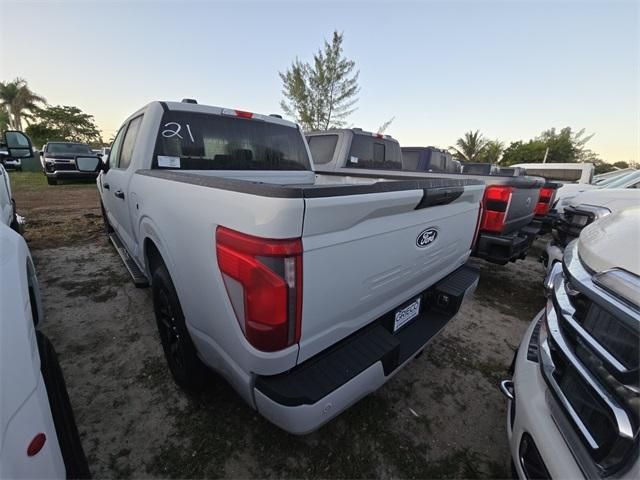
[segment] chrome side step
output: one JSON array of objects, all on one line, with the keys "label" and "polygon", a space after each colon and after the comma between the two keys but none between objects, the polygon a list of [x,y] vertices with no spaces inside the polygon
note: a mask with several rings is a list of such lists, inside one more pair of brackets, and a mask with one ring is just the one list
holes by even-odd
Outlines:
[{"label": "chrome side step", "polygon": [[134,285],[139,288],[144,288],[149,286],[149,280],[135,262],[129,255],[121,241],[115,232],[108,235],[112,243],[122,260],[133,281]]}]

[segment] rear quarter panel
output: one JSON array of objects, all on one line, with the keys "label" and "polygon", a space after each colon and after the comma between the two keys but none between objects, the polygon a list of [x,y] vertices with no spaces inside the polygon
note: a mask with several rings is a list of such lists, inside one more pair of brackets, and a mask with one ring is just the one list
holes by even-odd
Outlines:
[{"label": "rear quarter panel", "polygon": [[268,353],[258,351],[247,342],[238,324],[218,267],[215,246],[215,230],[220,225],[245,233],[266,238],[292,238],[301,237],[304,207],[302,198],[272,198],[225,190],[203,187],[135,174],[130,189],[136,194],[138,206],[132,221],[136,227],[139,245],[137,258],[138,264],[145,267],[144,240],[152,239],[162,254],[178,294],[188,328],[200,355],[205,363],[226,377],[251,402],[251,395],[248,389],[249,373],[266,374],[279,373],[295,365],[298,348],[294,346],[280,352]]}]

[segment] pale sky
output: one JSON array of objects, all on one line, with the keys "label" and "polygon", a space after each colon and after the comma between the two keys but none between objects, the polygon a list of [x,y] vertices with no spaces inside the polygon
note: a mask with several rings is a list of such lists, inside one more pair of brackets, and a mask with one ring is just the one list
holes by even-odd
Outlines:
[{"label": "pale sky", "polygon": [[254,2],[43,1],[39,2],[0,0],[0,81],[24,76],[32,89],[53,104],[74,105],[93,115],[106,140],[128,115],[149,101],[194,98],[201,103],[265,113],[280,113],[281,87],[278,71],[284,71],[296,56],[307,61],[334,29],[345,32],[344,53],[358,64],[361,90],[357,110],[349,120],[353,125],[373,131],[394,115],[396,119],[387,131],[405,145],[451,146],[465,131],[479,129],[486,137],[503,141],[528,140],[547,128],[569,126],[597,134],[588,145],[606,161],[640,161],[640,1],[551,1],[355,2],[348,3]]}]

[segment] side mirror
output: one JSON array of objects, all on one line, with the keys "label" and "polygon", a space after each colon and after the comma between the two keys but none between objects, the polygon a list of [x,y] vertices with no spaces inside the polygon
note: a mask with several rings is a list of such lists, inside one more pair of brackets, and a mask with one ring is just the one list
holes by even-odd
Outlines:
[{"label": "side mirror", "polygon": [[17,131],[6,131],[4,134],[4,141],[7,146],[8,156],[12,158],[27,158],[32,156],[32,149],[33,149],[31,141],[23,132]]},{"label": "side mirror", "polygon": [[90,173],[99,171],[102,162],[100,158],[96,157],[87,157],[77,156],[75,159],[77,169],[81,172],[88,172]]}]

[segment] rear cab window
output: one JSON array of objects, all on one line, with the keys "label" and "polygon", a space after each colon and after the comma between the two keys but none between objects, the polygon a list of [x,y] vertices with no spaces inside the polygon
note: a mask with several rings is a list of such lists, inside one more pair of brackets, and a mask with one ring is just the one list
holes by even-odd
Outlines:
[{"label": "rear cab window", "polygon": [[302,135],[297,128],[259,119],[237,117],[197,112],[170,111],[164,113],[157,136],[156,147],[152,168],[159,169],[202,170],[312,170]]},{"label": "rear cab window", "polygon": [[364,134],[354,134],[347,160],[346,168],[362,168],[383,169],[402,170],[402,158],[399,145],[393,141]]},{"label": "rear cab window", "polygon": [[307,137],[307,141],[310,149],[312,158],[315,164],[326,164],[332,161],[338,140],[338,135],[332,134],[330,135],[320,135]]}]

